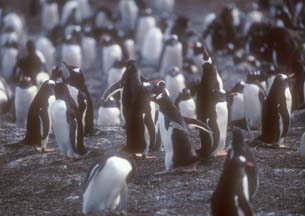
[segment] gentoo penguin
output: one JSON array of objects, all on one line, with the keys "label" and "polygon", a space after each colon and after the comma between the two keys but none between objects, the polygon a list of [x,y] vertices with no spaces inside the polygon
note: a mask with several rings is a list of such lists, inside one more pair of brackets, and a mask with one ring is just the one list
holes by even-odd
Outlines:
[{"label": "gentoo penguin", "polygon": [[104,37],[102,43],[102,74],[108,76],[108,72],[115,62],[116,61],[121,61],[123,57],[122,49],[118,43],[116,43],[110,35],[108,35]]},{"label": "gentoo penguin", "polygon": [[197,120],[188,118],[184,118],[180,113],[174,104],[171,100],[167,92],[165,84],[158,90],[162,92],[158,94],[154,94],[152,100],[159,105],[159,112],[158,123],[160,128],[161,142],[163,144],[165,153],[165,170],[166,172],[170,171],[175,168],[189,166],[199,161],[199,159],[196,155],[193,149],[190,139],[189,134],[189,130],[187,124],[194,126],[200,129],[207,134],[212,138],[211,132],[209,128],[205,125]]},{"label": "gentoo penguin", "polygon": [[55,64],[56,53],[56,49],[49,38],[44,36],[41,36],[36,42],[36,46],[37,50],[41,52],[45,58],[46,62],[46,67],[47,71],[50,71]]},{"label": "gentoo penguin", "polygon": [[196,107],[195,102],[190,93],[190,90],[186,88],[184,88],[179,94],[176,100],[175,99],[175,104],[178,109],[183,117],[186,117],[196,119]]},{"label": "gentoo penguin", "polygon": [[185,84],[185,79],[183,74],[178,67],[172,67],[168,72],[165,78],[167,88],[169,92],[169,95],[172,101],[174,102],[177,98],[180,92],[186,87]]},{"label": "gentoo penguin", "polygon": [[251,200],[253,200],[253,198],[257,190],[259,182],[258,177],[258,172],[256,164],[253,153],[252,152],[248,146],[244,141],[243,135],[241,130],[237,128],[233,128],[233,134],[232,138],[231,147],[228,151],[228,155],[226,159],[225,164],[229,163],[227,161],[237,157],[242,156],[246,159],[247,163],[251,163],[251,167],[246,165],[245,170],[248,180],[249,195]]},{"label": "gentoo penguin", "polygon": [[148,8],[143,11],[141,11],[141,14],[139,18],[138,17],[138,21],[136,33],[136,49],[140,51],[143,45],[145,39],[149,31],[150,30],[156,26],[156,21],[154,17],[153,15],[152,17],[152,10],[149,8]]},{"label": "gentoo penguin", "polygon": [[282,143],[288,132],[290,124],[291,110],[292,101],[291,99],[291,95],[288,84],[288,78],[285,74],[280,74],[276,76],[274,81],[269,94],[264,105],[263,111],[262,124],[262,133],[259,140],[265,143],[269,143],[274,145],[275,147],[279,147],[281,143]]},{"label": "gentoo penguin", "polygon": [[24,35],[25,37],[23,23],[21,17],[17,14],[14,12],[9,12],[3,17],[2,24],[4,28],[9,28],[13,29],[13,31],[17,33],[19,41],[23,41]]},{"label": "gentoo penguin", "polygon": [[38,73],[36,77],[35,82],[38,88],[39,89],[43,83],[47,80],[49,80],[50,77],[48,73],[46,72],[42,71]]},{"label": "gentoo penguin", "polygon": [[83,30],[84,30],[83,36],[82,36],[81,40],[82,58],[83,56],[82,61],[83,69],[86,70],[91,70],[95,69],[96,64],[97,52],[97,48],[96,50],[97,43],[95,39],[93,34],[92,29],[90,26],[85,26]]},{"label": "gentoo penguin", "polygon": [[215,191],[213,194],[211,202],[212,214],[214,216],[221,216],[225,215],[229,216],[244,215],[250,216],[254,215],[250,199],[248,183],[249,181],[246,171],[246,166],[253,166],[253,164],[247,160],[244,156],[240,155],[239,156],[235,156],[231,159],[226,161],[223,171]]},{"label": "gentoo penguin", "polygon": [[223,85],[222,81],[212,60],[205,47],[203,47],[203,72],[200,84],[197,88],[197,97],[196,101],[197,119],[209,125],[213,133],[213,143],[209,143],[210,140],[205,133],[200,133],[201,143],[201,149],[197,150],[197,153],[203,157],[207,157],[211,156],[222,155],[224,150],[226,138],[228,119],[228,112],[226,98],[226,94],[223,89]]},{"label": "gentoo penguin", "polygon": [[94,26],[99,29],[102,29],[113,24],[112,21],[112,11],[108,8],[104,6],[102,6],[98,8],[97,11],[94,16]]},{"label": "gentoo penguin", "polygon": [[47,1],[43,1],[41,7],[41,26],[43,31],[47,32],[51,31],[54,27],[58,25],[60,20],[59,19],[59,10],[57,2],[53,0],[45,0]]},{"label": "gentoo penguin", "polygon": [[83,142],[83,128],[80,114],[77,108],[75,103],[69,93],[67,85],[63,82],[58,82],[55,86],[54,91],[56,100],[49,105],[49,110],[53,129],[56,141],[61,153],[64,154],[66,159],[74,158],[78,158],[79,156],[83,156],[86,152]]},{"label": "gentoo penguin", "polygon": [[46,147],[48,142],[49,135],[51,130],[51,120],[49,110],[49,105],[55,101],[54,91],[55,83],[53,80],[48,80],[43,83],[41,87],[37,93],[30,106],[27,118],[26,132],[25,137],[20,143],[27,145],[33,146],[37,150],[48,151]]},{"label": "gentoo penguin", "polygon": [[88,134],[93,132],[94,128],[94,122],[93,124],[94,119],[93,106],[92,100],[90,94],[86,85],[84,76],[82,70],[78,67],[74,67],[76,66],[69,65],[64,62],[64,64],[69,73],[69,76],[63,80],[68,84],[68,89],[73,99],[77,105],[82,116],[82,120],[84,131],[84,135],[88,135]]},{"label": "gentoo penguin", "polygon": [[135,1],[133,0],[120,0],[118,7],[119,7],[119,12],[121,16],[121,24],[124,30],[130,31],[134,31],[136,27],[136,24],[138,19],[139,13],[139,9]]},{"label": "gentoo penguin", "polygon": [[29,40],[26,44],[26,50],[23,54],[21,50],[18,55],[16,64],[14,68],[13,74],[15,80],[18,80],[20,76],[27,76],[31,78],[31,81],[35,82],[37,74],[42,71],[46,71],[45,64],[45,59],[41,52],[38,51],[33,41]]},{"label": "gentoo penguin", "polygon": [[16,122],[16,126],[19,128],[24,128],[26,127],[28,114],[29,108],[37,92],[37,88],[33,83],[30,77],[25,76],[21,76],[19,81],[17,87],[16,85],[15,94],[15,102]]},{"label": "gentoo penguin", "polygon": [[126,151],[132,153],[143,153],[143,157],[148,154],[149,146],[155,144],[155,128],[152,115],[151,114],[151,107],[149,102],[147,99],[149,93],[147,88],[151,85],[145,81],[142,76],[141,71],[136,67],[135,61],[131,60],[127,62],[126,70],[121,80],[113,85],[106,89],[102,98],[102,99],[107,101],[111,96],[117,92],[121,91],[122,109],[123,116],[125,120],[126,132],[127,139],[126,142]]},{"label": "gentoo penguin", "polygon": [[179,42],[177,35],[171,35],[170,38],[165,41],[162,52],[159,65],[160,71],[161,76],[164,76],[169,69],[173,67],[177,67],[182,68],[183,63],[183,59],[182,46],[181,42]]},{"label": "gentoo penguin", "polygon": [[262,88],[258,84],[254,82],[254,83],[247,80],[247,81],[244,87],[244,108],[245,116],[247,123],[248,130],[257,130],[261,129],[262,125],[262,115],[263,103],[264,105],[266,95]]},{"label": "gentoo penguin", "polygon": [[123,61],[115,61],[113,66],[112,67],[108,72],[108,76],[107,85],[108,87],[119,81],[122,77],[126,69],[125,62]]},{"label": "gentoo penguin", "polygon": [[231,126],[235,126],[240,128],[243,129],[247,130],[247,123],[245,118],[244,105],[244,92],[243,94],[245,84],[243,81],[239,81],[241,82],[236,83],[234,87],[230,90],[228,97],[229,102],[230,118],[230,122]]},{"label": "gentoo penguin", "polygon": [[305,161],[305,133],[303,133],[300,143],[300,153],[303,160]]},{"label": "gentoo penguin", "polygon": [[86,179],[85,184],[83,196],[83,200],[82,213],[86,215],[94,213],[102,214],[108,211],[120,210],[121,211],[126,210],[128,198],[128,184],[134,176],[135,172],[133,165],[127,160],[123,158],[117,156],[113,156],[102,162],[97,164],[93,166],[88,175]]},{"label": "gentoo penguin", "polygon": [[139,48],[141,48],[140,53],[141,51],[141,60],[142,64],[147,65],[158,66],[158,62],[159,63],[163,45],[163,34],[160,28],[156,26],[154,26],[148,30],[143,39],[143,45]]},{"label": "gentoo penguin", "polygon": [[66,35],[64,43],[62,44],[61,51],[61,55],[62,61],[67,63],[68,64],[73,65],[78,67],[82,67],[82,55],[81,48],[79,44],[79,39],[76,32],[76,34],[72,35]]},{"label": "gentoo penguin", "polygon": [[8,81],[12,81],[13,75],[13,70],[17,60],[18,50],[18,45],[17,41],[12,40],[8,39],[10,40],[7,40],[3,47],[1,52],[2,54],[2,74],[4,78]]},{"label": "gentoo penguin", "polygon": [[101,101],[101,104],[99,109],[98,112],[97,126],[101,127],[102,126],[107,126],[116,125],[120,124],[120,111],[118,102],[111,98],[110,100],[106,101]]},{"label": "gentoo penguin", "polygon": [[1,76],[0,78],[0,116],[5,114],[9,112],[11,107],[12,102],[13,94],[9,86],[5,80]]},{"label": "gentoo penguin", "polygon": [[4,27],[1,34],[0,39],[0,41],[1,49],[7,41],[17,41],[19,46],[20,44],[19,39],[17,34],[12,27]]}]

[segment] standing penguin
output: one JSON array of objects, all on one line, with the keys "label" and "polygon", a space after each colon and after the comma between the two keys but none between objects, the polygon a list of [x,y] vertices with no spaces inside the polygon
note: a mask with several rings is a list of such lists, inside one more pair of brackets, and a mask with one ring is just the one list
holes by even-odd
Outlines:
[{"label": "standing penguin", "polygon": [[165,78],[166,83],[169,94],[170,97],[173,102],[177,99],[178,96],[180,91],[186,87],[185,84],[185,79],[183,74],[178,67],[171,67]]},{"label": "standing penguin", "polygon": [[248,146],[244,141],[243,135],[241,130],[237,128],[233,128],[233,134],[232,138],[231,147],[228,151],[228,155],[226,159],[225,164],[227,164],[228,160],[232,160],[237,157],[242,156],[246,159],[247,163],[251,163],[251,166],[246,165],[245,168],[246,173],[248,180],[248,184],[250,199],[252,200],[257,190],[259,182],[258,177],[258,172],[253,153],[252,152]]},{"label": "standing penguin", "polygon": [[108,210],[108,211],[121,210],[121,211],[126,210],[128,198],[128,184],[131,180],[135,173],[135,171],[131,163],[127,160],[123,158],[115,156],[112,156],[105,161],[97,164],[92,168],[87,177],[85,183],[85,187],[83,197],[83,202],[82,211],[85,215],[93,213],[99,213],[101,214]]},{"label": "standing penguin", "polygon": [[106,101],[102,101],[99,109],[98,112],[97,126],[108,126],[120,124],[120,111],[118,102],[111,98],[110,100]]},{"label": "standing penguin", "polygon": [[148,93],[146,89],[149,83],[145,82],[140,70],[136,66],[135,61],[131,60],[127,62],[126,70],[121,80],[111,86],[104,92],[103,99],[107,101],[114,93],[121,91],[122,109],[123,116],[126,122],[126,133],[127,137],[126,144],[126,151],[133,153],[143,153],[143,157],[148,154],[149,146],[154,145],[155,141],[155,128],[152,115],[151,114],[151,107],[149,101],[147,101],[147,95]]},{"label": "standing penguin", "polygon": [[263,109],[262,130],[262,134],[259,138],[260,141],[267,143],[273,144],[274,147],[280,147],[281,142],[282,143],[288,132],[290,124],[291,112],[291,106],[292,104],[291,95],[288,84],[288,78],[285,74],[280,74],[276,76],[276,77],[270,90],[270,92],[267,98]]},{"label": "standing penguin", "polygon": [[52,0],[45,0],[47,1],[42,1],[42,6],[41,4],[42,9],[41,14],[41,26],[44,31],[47,32],[51,31],[53,28],[59,24],[59,11],[58,4],[56,1]]},{"label": "standing penguin", "polygon": [[13,94],[9,86],[5,80],[0,76],[0,116],[5,114],[9,112],[11,107],[12,103]]},{"label": "standing penguin", "polygon": [[61,153],[63,153],[66,159],[74,158],[78,158],[79,156],[83,156],[86,152],[83,142],[83,128],[80,114],[74,102],[69,93],[67,85],[63,82],[58,82],[55,86],[54,91],[56,99],[54,102],[50,104],[50,113],[52,124],[53,129],[56,141]]},{"label": "standing penguin", "polygon": [[190,93],[190,90],[186,88],[184,88],[179,94],[175,102],[175,104],[178,109],[183,117],[193,118],[196,119],[196,106],[195,102]]},{"label": "standing penguin", "polygon": [[210,140],[205,133],[200,133],[201,145],[201,149],[197,150],[197,153],[203,157],[214,156],[224,154],[224,149],[226,138],[228,118],[228,112],[226,98],[226,94],[223,88],[223,84],[221,79],[214,64],[205,47],[203,47],[203,66],[202,64],[203,72],[201,81],[197,89],[197,101],[196,99],[197,116],[198,120],[199,120],[209,125],[209,126],[213,132],[213,143],[209,143]]},{"label": "standing penguin", "polygon": [[245,83],[242,81],[240,81],[230,90],[229,95],[229,99],[230,117],[230,121],[232,126],[236,126],[241,128],[247,130],[247,123],[245,118],[244,105],[244,94],[243,94]]},{"label": "standing penguin", "polygon": [[164,76],[169,69],[173,67],[177,67],[182,68],[183,63],[183,59],[182,46],[181,42],[179,42],[177,35],[171,35],[169,39],[166,40],[164,45],[163,48],[160,60],[159,69],[161,77],[162,76]]},{"label": "standing penguin", "polygon": [[193,149],[189,136],[189,130],[187,124],[194,126],[200,129],[209,136],[211,137],[211,141],[212,143],[212,138],[210,129],[202,123],[194,119],[186,118],[182,117],[182,116],[174,104],[171,100],[168,94],[164,82],[163,85],[159,87],[159,94],[156,94],[152,100],[159,105],[159,113],[158,122],[160,129],[161,137],[161,141],[164,147],[165,153],[165,170],[166,172],[170,171],[175,168],[189,166],[193,165],[200,160],[196,155]]},{"label": "standing penguin", "polygon": [[41,87],[37,93],[30,106],[27,118],[26,133],[25,138],[20,142],[23,144],[33,146],[36,150],[40,151],[50,151],[46,148],[48,141],[48,139],[51,128],[51,120],[49,110],[49,105],[55,101],[54,91],[55,83],[53,80],[48,80],[43,83]]},{"label": "standing penguin", "polygon": [[112,68],[109,70],[108,75],[107,85],[108,87],[119,81],[122,77],[126,69],[124,61],[115,61],[115,62]]},{"label": "standing penguin", "polygon": [[96,48],[97,44],[92,31],[93,31],[91,27],[87,26],[84,27],[84,32],[81,41],[82,57],[82,61],[83,69],[86,70],[91,70],[95,69],[96,63],[97,52]]},{"label": "standing penguin", "polygon": [[212,214],[214,216],[221,216],[225,215],[230,216],[243,215],[250,216],[254,215],[250,199],[248,184],[248,177],[246,173],[246,166],[253,166],[253,164],[247,161],[245,157],[240,155],[241,156],[234,156],[231,160],[226,160],[223,171],[215,191],[213,194],[211,202]]},{"label": "standing penguin", "polygon": [[46,67],[47,71],[50,71],[51,69],[55,64],[56,53],[56,49],[53,45],[50,39],[46,37],[42,36],[36,42],[36,44],[37,50],[41,52],[45,58],[46,60]]},{"label": "standing penguin", "polygon": [[136,27],[137,20],[139,15],[139,9],[135,1],[133,0],[120,0],[119,5],[119,12],[121,16],[121,24],[124,30],[130,31],[134,31]]},{"label": "standing penguin", "polygon": [[37,88],[33,83],[30,77],[25,76],[21,76],[17,86],[15,90],[15,102],[16,122],[16,126],[19,128],[24,128],[26,127],[28,114],[29,108],[37,92]]},{"label": "standing penguin", "polygon": [[64,43],[62,44],[61,51],[61,55],[62,61],[67,63],[78,67],[82,67],[82,57],[81,48],[79,44],[79,39],[76,37],[79,37],[75,34],[73,35],[66,35]]}]

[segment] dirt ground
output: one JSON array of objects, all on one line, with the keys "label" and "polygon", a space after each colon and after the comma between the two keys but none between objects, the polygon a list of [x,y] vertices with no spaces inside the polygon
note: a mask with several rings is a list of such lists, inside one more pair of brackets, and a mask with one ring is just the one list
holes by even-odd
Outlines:
[{"label": "dirt ground", "polygon": [[[25,131],[16,128],[12,120],[12,113],[0,118],[0,215],[61,215],[74,216],[81,215],[82,194],[84,179],[91,166],[103,158],[116,154],[125,142],[125,134],[122,126],[107,127],[97,129],[95,135],[84,139],[85,144],[92,152],[82,160],[70,162],[65,161],[59,153],[53,136],[51,136],[48,147],[55,148],[55,152],[41,154],[26,146],[14,148],[4,146],[22,139]],[[210,215],[210,200],[222,171],[224,158],[217,158],[207,161],[202,161],[198,166],[196,172],[189,173],[177,172],[172,174],[157,176],[153,173],[164,170],[164,152],[153,152],[157,159],[152,160],[136,160],[137,172],[135,177],[129,186],[128,215],[143,216],[187,215],[191,216],[204,215]],[[299,141],[304,130],[305,120],[303,111],[294,114],[293,123],[285,143],[290,147],[286,149],[271,149],[258,147],[252,149],[255,155],[258,167],[260,184],[254,200],[253,205],[256,215],[272,216],[305,215],[305,161],[301,160],[299,153]],[[175,11],[180,14],[192,14],[192,25],[201,28],[202,15],[212,10],[217,11],[226,1],[211,1],[206,5],[200,0],[192,0],[186,1],[180,0]],[[223,77],[226,88],[230,87],[234,82],[245,76],[239,68],[233,65],[231,58],[218,56],[217,58],[219,70]],[[97,112],[98,100],[102,93],[103,82],[98,73],[88,72],[86,76],[86,81],[94,102],[95,112]],[[192,139],[194,146],[198,147],[199,143],[197,131],[192,131]],[[257,132],[245,133],[245,139],[256,137]],[[158,76],[155,74],[148,74],[150,70],[145,70],[146,76]],[[231,134],[229,129],[227,144],[231,139]]]}]

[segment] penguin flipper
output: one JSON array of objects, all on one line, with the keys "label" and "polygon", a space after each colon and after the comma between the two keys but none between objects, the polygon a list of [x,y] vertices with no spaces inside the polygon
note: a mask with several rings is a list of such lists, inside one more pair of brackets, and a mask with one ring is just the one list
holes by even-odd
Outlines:
[{"label": "penguin flipper", "polygon": [[239,195],[238,200],[239,206],[242,210],[244,214],[245,215],[249,216],[253,216],[254,215],[253,213],[253,209],[251,204],[250,203],[243,194],[243,193]]},{"label": "penguin flipper", "polygon": [[110,97],[116,93],[122,91],[122,84],[121,80],[117,82],[112,85],[105,90],[101,99],[106,101],[109,100]]},{"label": "penguin flipper", "polygon": [[150,146],[154,146],[156,142],[156,135],[155,126],[151,115],[150,110],[145,114],[144,121],[144,123],[147,127],[150,138]]},{"label": "penguin flipper", "polygon": [[42,140],[46,139],[46,138],[49,134],[50,126],[50,122],[47,110],[41,110],[40,112],[42,127],[43,129],[41,137]]},{"label": "penguin flipper", "polygon": [[170,125],[171,127],[182,131],[189,135],[189,131],[180,124],[174,121],[170,121],[169,123],[169,127]]}]

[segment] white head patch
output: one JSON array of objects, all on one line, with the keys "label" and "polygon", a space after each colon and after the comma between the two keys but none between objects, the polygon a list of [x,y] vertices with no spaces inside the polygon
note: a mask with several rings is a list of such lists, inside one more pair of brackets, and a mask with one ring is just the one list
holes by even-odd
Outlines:
[{"label": "white head patch", "polygon": [[203,64],[212,64],[212,60],[210,56],[208,60],[204,60],[203,58],[202,63]]}]

